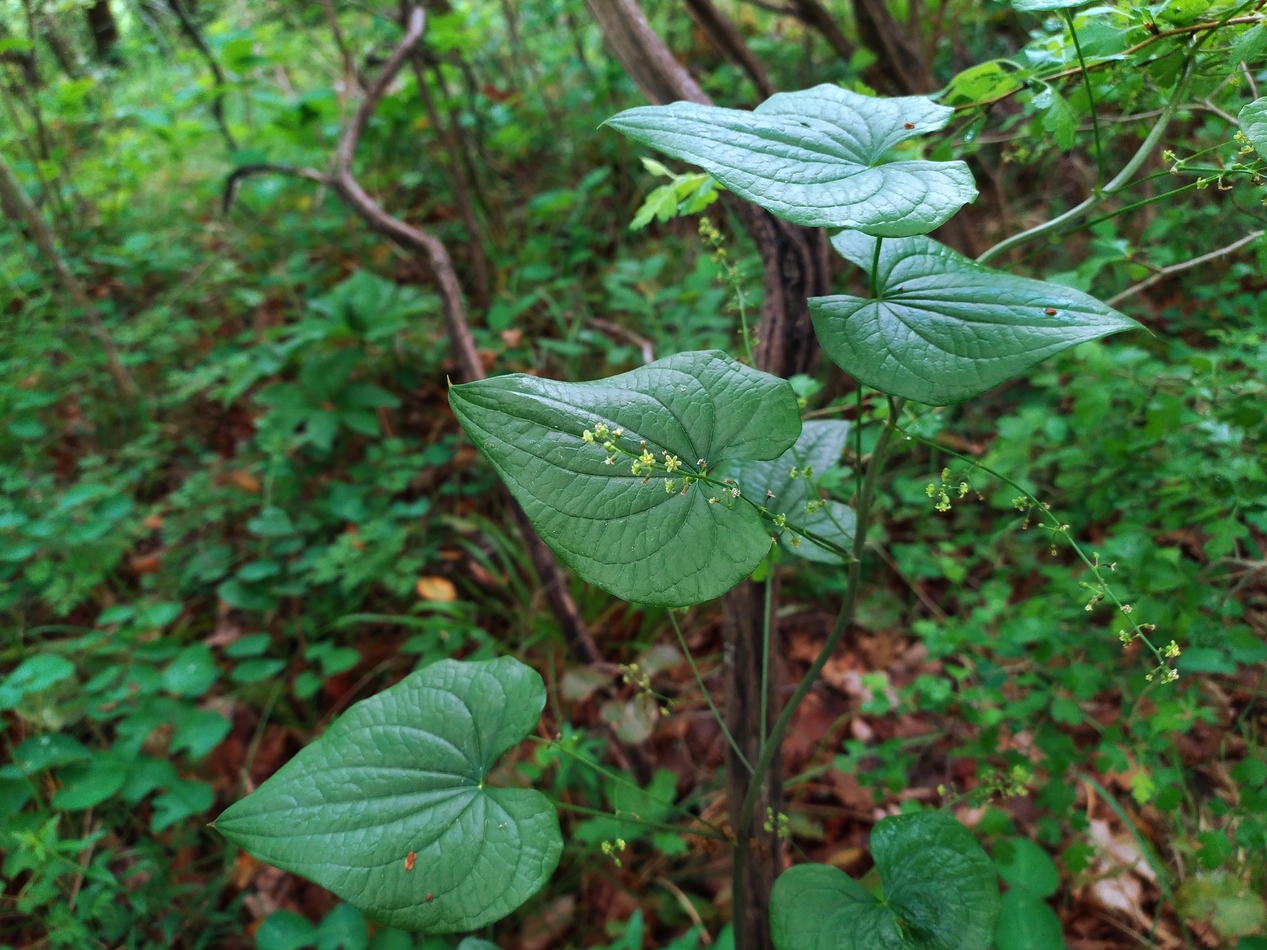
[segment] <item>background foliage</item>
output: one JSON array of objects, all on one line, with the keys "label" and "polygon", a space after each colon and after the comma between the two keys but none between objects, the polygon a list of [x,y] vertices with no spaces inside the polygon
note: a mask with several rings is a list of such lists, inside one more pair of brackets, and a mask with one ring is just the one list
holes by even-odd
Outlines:
[{"label": "background foliage", "polygon": [[[0,233],[0,696],[5,740],[0,777],[0,945],[68,947],[399,948],[441,944],[372,925],[321,890],[233,851],[205,823],[269,775],[351,703],[438,659],[515,655],[543,672],[548,694],[541,743],[502,764],[504,784],[536,785],[565,807],[569,844],[550,889],[483,936],[523,950],[569,945],[688,950],[725,938],[729,879],[713,842],[674,825],[681,814],[719,819],[722,742],[661,608],[632,609],[576,581],[573,592],[611,663],[581,667],[569,658],[488,470],[446,410],[447,338],[429,273],[309,182],[245,181],[230,215],[219,207],[226,174],[249,161],[326,167],[360,87],[400,35],[393,4],[111,3],[117,43],[89,32],[91,3],[0,1],[0,150],[50,224],[141,391],[135,402],[119,395],[103,350],[11,213]],[[997,947],[1258,946],[1267,938],[1267,782],[1262,695],[1267,646],[1266,242],[1259,240],[1115,303],[1152,330],[1083,345],[965,407],[921,413],[915,433],[883,481],[885,524],[857,625],[800,714],[786,749],[791,850],[858,875],[870,867],[867,836],[877,818],[922,804],[950,803],[990,851],[1007,887],[1003,917],[1034,927],[995,935]],[[460,1],[431,10],[423,69],[404,72],[375,113],[358,153],[358,177],[388,210],[439,235],[453,251],[472,305],[479,353],[490,370],[580,381],[636,368],[648,357],[717,346],[739,354],[737,300],[760,301],[760,263],[704,182],[598,125],[639,99],[580,4],[569,0]],[[951,241],[967,253],[1077,203],[1097,176],[1088,98],[1078,79],[1032,80],[1077,63],[1063,19],[994,2],[889,3],[957,119],[928,145],[930,158],[968,160],[983,194]],[[1219,35],[1220,68],[1192,77],[1192,98],[1135,186],[1082,229],[1026,248],[1013,264],[1107,299],[1158,271],[1262,231],[1264,190],[1236,165],[1235,115],[1267,79],[1261,4],[1244,4],[1247,22]],[[1225,8],[1202,0],[1089,7],[1076,21],[1086,57],[1124,57],[1091,74],[1108,168],[1129,156],[1175,78],[1174,38]],[[851,51],[767,4],[721,3],[781,89],[831,82],[889,91],[883,61],[850,4],[826,4]],[[1112,572],[1135,614],[1182,650],[1177,684],[1149,682],[1149,661],[1120,647],[1116,611],[1096,599],[1080,563],[1011,502],[1016,494],[963,459],[984,463],[1033,491]],[[813,658],[844,580],[838,567],[784,565],[781,651],[788,683]],[[672,2],[645,3],[655,26],[721,106],[749,107],[762,97]],[[796,383],[810,413],[853,416],[851,383],[825,362]],[[719,614],[700,607],[683,622],[686,641],[716,686]],[[847,462],[826,475],[846,500],[855,477]],[[656,829],[585,810],[636,812]]]}]

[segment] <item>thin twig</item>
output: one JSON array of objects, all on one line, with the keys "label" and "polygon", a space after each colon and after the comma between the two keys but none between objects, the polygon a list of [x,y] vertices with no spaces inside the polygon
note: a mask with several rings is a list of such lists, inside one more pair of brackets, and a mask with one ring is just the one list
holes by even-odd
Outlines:
[{"label": "thin twig", "polygon": [[101,313],[58,250],[52,230],[29,198],[4,158],[0,154],[0,199],[17,213],[44,260],[52,269],[63,291],[83,313],[90,332],[99,342],[105,355],[109,372],[124,397],[131,401],[137,397],[138,390],[132,375],[123,364],[113,340],[105,326]]},{"label": "thin twig", "polygon": [[1266,233],[1263,229],[1259,229],[1223,247],[1191,259],[1167,266],[1140,282],[1125,289],[1106,301],[1109,306],[1116,306],[1122,301],[1151,287],[1172,275],[1201,265],[1233,253],[1257,240]]},{"label": "thin twig", "polygon": [[[421,39],[425,26],[425,11],[418,6],[407,12],[405,33],[358,106],[337,146],[333,172],[328,176],[315,170],[268,163],[242,166],[227,177],[222,208],[227,215],[241,179],[253,174],[274,173],[312,180],[333,190],[372,230],[408,248],[427,261],[438,286],[452,351],[463,379],[470,381],[483,379],[486,375],[471,333],[461,286],[443,241],[388,214],[360,185],[351,169],[358,142],[385,92]],[[604,659],[570,593],[567,581],[549,548],[540,540],[523,510],[507,492],[510,510],[522,536],[546,598],[554,613],[561,631],[576,659],[586,664],[600,662]]]},{"label": "thin twig", "polygon": [[211,111],[223,138],[231,151],[237,151],[237,143],[229,129],[224,115],[223,98],[228,84],[222,69],[200,34],[196,25],[185,10],[181,0],[168,0],[170,7],[176,15],[183,32],[207,64],[213,78],[215,89],[211,104]]}]

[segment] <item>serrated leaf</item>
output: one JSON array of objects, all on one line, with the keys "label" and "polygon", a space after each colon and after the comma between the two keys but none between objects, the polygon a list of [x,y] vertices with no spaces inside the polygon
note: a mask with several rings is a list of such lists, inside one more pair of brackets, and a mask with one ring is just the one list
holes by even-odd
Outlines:
[{"label": "serrated leaf", "polygon": [[978,194],[970,171],[963,161],[890,161],[890,150],[911,137],[944,128],[954,111],[923,97],[869,98],[826,83],[804,91],[775,94],[751,112],[683,102],[625,110],[606,123],[641,144],[706,169],[729,190],[791,222],[812,227],[852,228],[880,236],[905,236],[924,233],[938,227]]},{"label": "serrated leaf", "polygon": [[[886,393],[933,405],[947,405],[978,396],[1070,346],[1139,326],[1136,322],[1094,298],[1070,288],[991,270],[925,237],[883,241],[877,284],[879,300],[842,296],[812,298],[809,303],[816,333],[825,352],[833,361],[863,383]],[[855,232],[841,232],[831,241],[837,251],[870,274],[875,240]]]},{"label": "serrated leaf", "polygon": [[[764,502],[772,513],[785,515],[787,522],[786,529],[779,534],[779,544],[787,552],[809,560],[825,563],[843,563],[843,558],[830,545],[848,552],[852,546],[856,520],[852,509],[840,502],[832,500],[822,501],[812,481],[802,475],[792,476],[793,469],[802,474],[808,466],[815,477],[839,463],[847,442],[850,424],[844,421],[811,421],[803,424],[802,433],[794,446],[776,460],[728,463],[718,474],[734,478],[749,497],[760,499],[772,492],[773,496]],[[829,544],[815,543],[814,537]],[[807,502],[814,508],[807,512]]]},{"label": "serrated leaf", "polygon": [[217,829],[258,858],[320,884],[375,919],[392,926],[436,934],[472,930],[508,914],[539,889],[553,872],[563,846],[552,803],[536,790],[487,787],[485,780],[496,759],[535,728],[546,698],[538,673],[511,658],[477,662],[443,661],[416,672],[389,689],[354,706],[251,795],[227,809],[215,822]]},{"label": "serrated leaf", "polygon": [[885,891],[881,901],[839,869],[824,865],[798,865],[783,873],[776,882],[771,897],[771,934],[777,950],[984,950],[990,945],[999,911],[999,896],[993,864],[967,829],[951,816],[940,812],[890,816],[877,823],[871,834],[871,852]]},{"label": "serrated leaf", "polygon": [[[1045,107],[1042,122],[1043,129],[1051,133],[1058,147],[1063,151],[1071,149],[1075,141],[1077,124],[1075,115],[1069,102],[1057,91],[1049,87],[1047,91],[1050,95]],[[1036,96],[1035,105],[1040,101]]]},{"label": "serrated leaf", "polygon": [[1261,97],[1242,108],[1238,116],[1238,123],[1242,132],[1262,158],[1267,159],[1267,97]]},{"label": "serrated leaf", "polygon": [[[560,382],[516,374],[452,387],[449,400],[456,417],[522,506],[542,539],[586,581],[628,601],[680,607],[719,597],[749,575],[769,552],[771,537],[755,506],[715,485],[697,482],[681,493],[686,478],[701,476],[700,459],[711,473],[726,461],[776,458],[794,444],[802,428],[795,396],[788,382],[741,365],[717,350],[683,353],[607,379],[584,383]],[[630,457],[582,441],[582,434],[600,424],[623,431],[618,446],[636,455],[643,440],[659,467],[651,473],[634,471]],[[663,462],[666,452],[680,460],[679,470],[666,474]]]}]

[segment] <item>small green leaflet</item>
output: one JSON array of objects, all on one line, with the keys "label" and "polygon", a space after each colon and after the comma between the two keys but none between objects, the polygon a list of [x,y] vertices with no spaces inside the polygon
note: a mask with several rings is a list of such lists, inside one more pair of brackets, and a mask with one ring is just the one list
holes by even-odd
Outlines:
[{"label": "small green leaflet", "polygon": [[891,160],[890,151],[904,140],[945,127],[954,110],[922,97],[882,98],[863,96],[826,83],[808,90],[774,95],[751,112],[683,102],[625,110],[606,123],[641,144],[706,169],[729,190],[793,223],[814,227],[851,228],[879,236],[908,236],[933,231],[978,194],[970,171],[963,161]]},{"label": "small green leaflet", "polygon": [[[811,421],[805,423],[795,446],[774,461],[748,461],[727,463],[718,474],[734,478],[750,498],[768,498],[764,503],[772,515],[783,515],[788,522],[778,537],[784,551],[812,561],[838,564],[844,561],[839,554],[811,539],[818,538],[847,551],[852,547],[856,520],[853,510],[842,502],[832,500],[822,501],[811,480],[839,463],[848,438],[850,423],[843,421]],[[811,471],[811,478],[803,477],[807,466]],[[793,544],[793,537],[799,538],[799,544]]]},{"label": "small green leaflet", "polygon": [[1238,121],[1241,131],[1262,158],[1267,160],[1267,97],[1262,97],[1243,107],[1238,116]]},{"label": "small green leaflet", "polygon": [[[812,298],[809,302],[815,330],[824,351],[839,366],[865,384],[888,394],[932,405],[945,405],[976,397],[1070,346],[1140,326],[1134,321],[1092,297],[1066,287],[991,270],[923,236],[882,242],[877,285],[879,300],[842,296]],[[858,232],[842,232],[831,240],[838,252],[870,274],[876,241]]]},{"label": "small green leaflet", "polygon": [[1002,898],[1000,914],[994,936],[995,950],[1067,950],[1059,917],[1045,901],[1035,897],[1021,888],[1008,891]]},{"label": "small green leaflet", "polygon": [[[770,550],[770,533],[755,507],[763,499],[738,497],[713,474],[725,461],[776,458],[793,445],[802,430],[795,394],[787,381],[743,366],[717,350],[682,353],[608,379],[583,383],[566,383],[517,374],[452,387],[449,404],[470,438],[480,448],[528,516],[542,539],[586,581],[630,602],[682,607],[718,597],[749,576]],[[643,443],[653,466],[636,465]],[[582,441],[585,432],[598,433],[594,442]],[[617,448],[605,451],[604,440]]]},{"label": "small green leaflet", "polygon": [[871,852],[884,887],[884,899],[878,899],[838,868],[817,864],[796,865],[777,878],[771,897],[771,931],[776,950],[986,950],[990,945],[1001,906],[994,866],[968,830],[949,814],[921,813],[883,818],[871,831]]},{"label": "small green leaflet", "polygon": [[535,728],[545,701],[544,685],[537,672],[510,657],[478,662],[442,661],[414,673],[378,695],[354,705],[325,732],[249,796],[228,808],[214,823],[220,832],[261,860],[314,881],[381,922],[402,929],[444,933],[473,930],[507,915],[543,886],[558,862],[563,845],[554,806],[536,790],[486,787],[485,780],[496,759]]}]

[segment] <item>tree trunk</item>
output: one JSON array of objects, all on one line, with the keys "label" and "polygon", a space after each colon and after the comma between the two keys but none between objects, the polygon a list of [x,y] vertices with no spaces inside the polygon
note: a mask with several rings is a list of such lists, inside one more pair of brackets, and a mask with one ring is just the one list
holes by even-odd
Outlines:
[{"label": "tree trunk", "polygon": [[[827,293],[827,242],[824,232],[791,225],[750,204],[727,195],[728,202],[759,249],[763,264],[764,290],[756,363],[764,371],[786,376],[807,369],[816,350],[806,297]],[[731,753],[728,759],[728,797],[732,827],[740,840],[735,845],[745,849],[744,877],[733,896],[736,944],[739,950],[772,950],[768,920],[770,888],[783,866],[781,843],[775,833],[764,830],[766,808],[778,811],[782,781],[781,759],[776,756],[765,778],[766,789],[758,803],[751,829],[739,829],[739,810],[750,782],[747,772]],[[725,718],[730,732],[750,762],[755,758],[762,734],[760,690],[763,647],[763,590],[746,581],[724,597]],[[682,99],[708,105],[711,101],[652,29],[635,0],[586,0],[609,48],[648,99],[658,105]],[[779,709],[778,675],[771,675],[767,705],[772,722]],[[771,645],[778,643],[772,628]]]},{"label": "tree trunk", "polygon": [[749,50],[734,23],[718,10],[710,0],[684,0],[687,10],[715,48],[727,61],[740,67],[750,77],[762,99],[769,98],[776,91],[763,65]]},{"label": "tree trunk", "polygon": [[792,0],[792,7],[797,18],[820,34],[843,60],[850,61],[855,51],[855,47],[843,33],[831,13],[815,0]]},{"label": "tree trunk", "polygon": [[117,62],[117,45],[119,41],[119,30],[108,0],[94,0],[86,9],[87,25],[93,41],[96,58],[103,62]]}]

